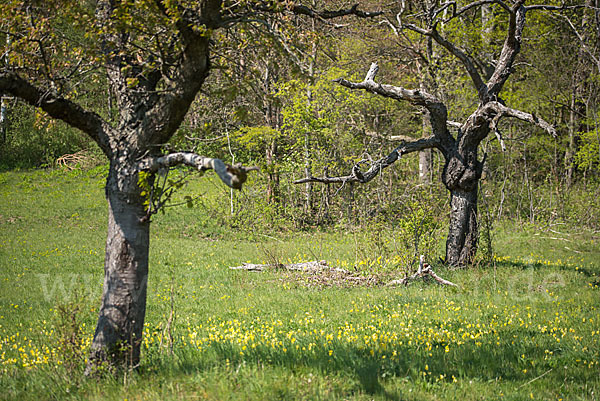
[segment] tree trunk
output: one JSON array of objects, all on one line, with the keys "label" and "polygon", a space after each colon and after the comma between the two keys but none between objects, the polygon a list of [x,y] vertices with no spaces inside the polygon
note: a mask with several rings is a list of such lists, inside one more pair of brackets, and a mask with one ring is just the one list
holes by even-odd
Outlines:
[{"label": "tree trunk", "polygon": [[575,114],[576,104],[576,88],[572,95],[569,116],[568,132],[569,136],[569,140],[567,149],[565,154],[566,184],[567,188],[571,187],[574,181],[575,169],[574,156],[576,152],[576,118]]},{"label": "tree trunk", "polygon": [[[431,183],[433,165],[432,158],[432,149],[426,149],[419,152],[419,178],[420,182],[427,184]],[[432,131],[429,112],[425,109],[422,114],[422,131],[423,129],[422,137],[425,138],[431,135]]]},{"label": "tree trunk", "polygon": [[105,361],[109,361],[113,366],[136,366],[139,362],[141,341],[145,314],[148,271],[149,237],[149,221],[141,219],[146,215],[138,183],[134,167],[117,169],[112,161],[106,189],[109,206],[108,233],[106,245],[105,272],[102,301],[86,374],[92,373],[94,368]]},{"label": "tree trunk", "polygon": [[[308,70],[307,101],[307,109],[312,112],[313,93],[312,92],[315,81],[315,62],[317,54],[317,45],[315,41],[312,42],[312,48],[309,61]],[[304,142],[305,174],[306,177],[311,176],[312,172],[310,141],[310,136],[308,130],[305,134]],[[312,183],[308,181],[305,185],[306,194],[305,195],[305,214],[310,215],[312,212],[313,207],[312,190]],[[314,30],[315,25],[313,19],[312,23],[312,27]]]},{"label": "tree trunk", "polygon": [[451,212],[450,217],[449,232],[446,244],[446,261],[449,265],[456,266],[465,266],[471,263],[477,249],[478,230],[477,221],[477,185],[469,191],[459,190],[451,190]]},{"label": "tree trunk", "polygon": [[0,140],[2,145],[6,143],[8,119],[7,116],[7,106],[8,100],[0,93]]},{"label": "tree trunk", "polygon": [[277,141],[276,139],[272,139],[271,144],[267,146],[266,153],[267,175],[268,173],[267,186],[267,202],[270,204],[279,204],[280,200],[279,186],[280,182],[278,169],[276,165]]}]

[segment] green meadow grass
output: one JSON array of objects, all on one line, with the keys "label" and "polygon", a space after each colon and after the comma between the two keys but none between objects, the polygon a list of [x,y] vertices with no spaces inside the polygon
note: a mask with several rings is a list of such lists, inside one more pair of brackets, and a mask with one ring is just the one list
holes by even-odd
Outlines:
[{"label": "green meadow grass", "polygon": [[[136,371],[85,380],[82,372],[100,302],[107,209],[103,194],[104,168],[88,171],[51,171],[7,172],[0,175],[0,399],[145,399],[156,400],[179,399],[347,399],[364,400],[493,399],[594,400],[600,391],[599,250],[597,233],[560,226],[540,227],[503,222],[494,230],[495,263],[455,272],[436,265],[436,273],[460,285],[458,290],[420,282],[402,288],[313,285],[297,275],[280,272],[252,273],[227,269],[243,262],[326,260],[333,266],[364,269],[363,258],[376,259],[376,252],[360,242],[368,241],[369,233],[356,231],[270,233],[266,230],[231,231],[219,214],[228,211],[228,193],[209,177],[194,179],[184,191],[202,195],[204,207],[171,209],[153,218],[148,304],[141,365]],[[386,278],[393,278],[393,268],[386,268]]]}]

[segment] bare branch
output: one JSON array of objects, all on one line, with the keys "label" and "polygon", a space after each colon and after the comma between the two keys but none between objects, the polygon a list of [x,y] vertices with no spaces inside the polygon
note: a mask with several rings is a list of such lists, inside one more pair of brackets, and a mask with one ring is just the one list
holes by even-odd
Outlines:
[{"label": "bare branch", "polygon": [[452,9],[454,13],[456,9],[456,2],[454,1],[447,1],[449,2],[442,3],[439,8],[435,9],[434,9],[430,12],[431,16],[431,20],[435,20],[438,16],[439,14],[443,13],[448,9]]},{"label": "bare branch", "polygon": [[506,146],[503,139],[502,135],[499,129],[498,128],[498,123],[502,115],[503,114],[497,114],[492,120],[490,123],[490,127],[494,132],[500,144],[502,151],[505,152],[506,150]]},{"label": "bare branch", "polygon": [[424,107],[428,110],[433,133],[442,143],[443,151],[451,146],[454,140],[447,129],[447,108],[438,98],[422,90],[411,90],[395,86],[376,83],[374,79],[378,71],[378,66],[373,62],[363,82],[358,83],[354,83],[341,78],[333,80],[341,85],[351,89],[362,89],[378,95],[394,99],[399,101],[404,100],[414,105]]},{"label": "bare branch", "polygon": [[[451,17],[444,22],[446,22],[461,15],[471,9],[482,5],[489,4],[497,4],[504,8],[506,11],[510,11],[510,7],[504,2],[500,0],[479,0],[466,5],[459,9],[454,12]],[[456,2],[451,2],[454,3]]]},{"label": "bare branch", "polygon": [[523,6],[524,0],[519,0],[510,11],[508,27],[506,38],[498,61],[495,70],[487,84],[487,91],[492,98],[497,97],[506,81],[511,73],[512,67],[517,54],[519,53],[522,39],[522,33],[525,23],[526,8]]},{"label": "bare branch", "polygon": [[353,166],[351,174],[347,176],[331,177],[308,177],[294,181],[294,184],[298,184],[310,182],[316,182],[329,184],[334,183],[356,182],[365,183],[370,181],[374,178],[384,169],[396,162],[402,155],[431,148],[436,148],[440,146],[440,141],[438,137],[434,136],[429,137],[409,142],[405,142],[396,148],[386,157],[380,159],[372,163],[369,169],[363,173],[360,170],[361,161]]},{"label": "bare branch", "polygon": [[423,271],[423,275],[428,275],[432,277],[435,281],[442,285],[446,285],[455,287],[459,286],[449,281],[438,276],[433,270],[430,265],[426,265],[425,269]]},{"label": "bare branch", "polygon": [[257,272],[261,272],[271,268],[272,269],[280,269],[292,271],[313,272],[318,272],[329,271],[346,274],[350,273],[346,269],[330,267],[324,259],[319,261],[312,261],[295,263],[283,264],[278,262],[267,264],[256,264],[243,262],[241,266],[230,266],[229,269],[234,270],[243,270]]},{"label": "bare branch", "polygon": [[[267,29],[263,32],[270,36],[273,40],[275,44],[279,46],[287,55],[289,59],[296,67],[303,74],[308,75],[309,73],[308,68],[301,60],[298,56],[290,46],[287,39],[268,21],[263,19],[256,19],[255,22],[259,23]],[[296,50],[302,54],[300,50],[296,48]]]},{"label": "bare branch", "polygon": [[395,36],[399,36],[399,32],[398,28],[388,19],[386,17],[379,22],[379,25],[384,24],[388,25],[395,35]]},{"label": "bare branch", "polygon": [[[383,14],[383,11],[367,12],[358,9],[359,4],[356,4],[349,8],[336,10],[316,10],[301,4],[294,4],[290,2],[281,6],[282,3],[265,1],[252,1],[247,3],[241,2],[237,2],[229,7],[224,8],[226,17],[220,19],[219,24],[220,27],[228,27],[240,22],[256,21],[258,13],[267,14],[273,14],[286,12],[290,12],[297,15],[303,15],[323,21],[351,15],[361,18],[372,18]],[[338,28],[342,25],[332,24],[334,28]]]},{"label": "bare branch", "polygon": [[485,105],[485,107],[496,112],[497,114],[489,125],[494,130],[500,118],[505,117],[511,117],[534,124],[543,129],[555,138],[557,137],[556,129],[550,124],[544,120],[538,117],[534,114],[530,114],[519,110],[510,108],[498,102],[490,102]]},{"label": "bare branch", "polygon": [[372,63],[365,77],[365,81],[374,81],[374,79],[379,70],[378,64],[376,63]]},{"label": "bare branch", "polygon": [[256,167],[245,167],[240,164],[232,165],[227,165],[219,159],[205,157],[189,152],[178,152],[156,157],[147,157],[141,160],[138,164],[139,170],[154,173],[162,169],[167,169],[179,165],[185,165],[196,168],[200,171],[212,169],[227,186],[236,189],[241,189],[243,184],[247,179],[247,172],[259,169]]},{"label": "bare branch", "polygon": [[[199,12],[189,9],[180,8],[181,18],[177,20],[176,24],[185,46],[174,69],[177,73],[172,77],[166,91],[158,97],[150,111],[149,126],[156,128],[147,132],[148,142],[154,144],[165,143],[172,136],[183,120],[186,113],[207,76],[210,67],[209,58],[210,36],[205,32],[196,32],[192,26],[205,25],[209,28],[217,28],[238,22],[259,11],[271,13],[285,11],[285,9],[279,9],[268,2],[252,2],[247,6],[240,6],[240,11],[232,9],[232,16],[223,19],[221,8],[221,2],[217,0],[207,0]],[[382,12],[365,12],[358,9],[358,4],[350,8],[331,11],[317,11],[302,5],[293,5],[285,8],[289,11],[299,14],[325,20],[350,15],[365,18],[378,16]],[[168,14],[163,0],[155,0],[155,4],[163,13]],[[294,53],[288,48],[284,40],[277,41],[292,57]],[[293,57],[297,65],[301,65],[297,58]]]},{"label": "bare branch", "polygon": [[393,136],[389,136],[387,139],[391,141],[398,141],[409,142],[414,140],[415,138],[405,135],[391,135]]},{"label": "bare branch", "polygon": [[439,32],[435,29],[426,30],[411,24],[406,24],[405,27],[423,35],[431,37],[433,39],[461,61],[467,72],[471,78],[475,87],[478,92],[480,99],[484,98],[487,92],[487,89],[480,75],[475,66],[474,60],[460,49],[439,34]]},{"label": "bare branch", "polygon": [[591,8],[589,7],[584,4],[568,6],[564,4],[560,6],[552,5],[534,5],[526,6],[526,11],[533,10],[558,11],[565,10],[569,10],[583,8]]},{"label": "bare branch", "polygon": [[0,72],[0,93],[6,93],[21,99],[35,107],[39,107],[52,117],[63,121],[73,127],[81,130],[91,137],[100,147],[108,157],[112,152],[109,141],[108,133],[111,129],[108,123],[103,120],[98,114],[86,110],[74,102],[56,95],[53,91],[45,91],[35,86],[25,79],[13,72]]},{"label": "bare branch", "polygon": [[566,15],[562,17],[567,21],[567,22],[571,29],[577,37],[583,49],[588,56],[595,62],[598,72],[600,72],[600,60],[593,52],[589,47],[586,42],[583,36],[579,32],[570,19]]},{"label": "bare branch", "polygon": [[334,82],[351,89],[362,89],[379,95],[397,100],[404,100],[416,105],[425,107],[433,114],[439,115],[446,121],[447,113],[445,106],[434,96],[424,91],[416,90],[410,90],[400,87],[376,83],[374,79],[379,69],[377,63],[372,63],[370,68],[363,82],[358,83],[354,83],[341,78],[334,80]]}]

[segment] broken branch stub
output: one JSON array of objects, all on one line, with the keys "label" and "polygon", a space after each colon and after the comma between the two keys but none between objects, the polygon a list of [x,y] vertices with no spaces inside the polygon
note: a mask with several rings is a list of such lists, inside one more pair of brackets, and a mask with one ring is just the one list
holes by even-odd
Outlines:
[{"label": "broken branch stub", "polygon": [[419,268],[417,272],[412,275],[399,280],[394,280],[388,283],[387,286],[391,286],[408,285],[411,281],[415,281],[419,279],[427,280],[428,278],[432,278],[438,283],[442,285],[446,285],[455,287],[459,286],[438,276],[433,270],[431,266],[424,261],[424,255],[420,256]]},{"label": "broken branch stub", "polygon": [[204,171],[210,169],[214,170],[223,183],[232,188],[237,189],[241,189],[243,184],[247,179],[248,172],[258,170],[258,167],[245,167],[240,164],[230,165],[224,163],[219,159],[201,156],[191,152],[177,152],[157,157],[149,156],[141,160],[138,165],[139,171],[147,171],[151,173],[156,173],[161,169],[173,167],[179,165],[184,165],[195,168],[200,171]]}]

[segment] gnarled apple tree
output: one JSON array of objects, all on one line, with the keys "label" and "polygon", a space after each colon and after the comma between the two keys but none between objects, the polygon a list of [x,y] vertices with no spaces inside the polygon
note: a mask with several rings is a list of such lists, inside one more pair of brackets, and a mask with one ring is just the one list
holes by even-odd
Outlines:
[{"label": "gnarled apple tree", "polygon": [[[152,185],[156,173],[181,164],[200,170],[213,169],[229,187],[240,189],[249,169],[239,165],[229,167],[219,160],[188,153],[164,154],[164,146],[176,132],[209,73],[211,50],[223,37],[214,33],[239,23],[256,21],[262,14],[292,13],[318,19],[334,18],[349,15],[370,17],[355,6],[333,11],[316,11],[301,4],[256,1],[234,2],[219,0],[187,1],[146,0],[136,1],[102,0],[88,2],[51,0],[46,2],[16,1],[0,4],[0,13],[5,16],[0,23],[0,35],[11,36],[10,63],[0,69],[0,93],[17,97],[80,130],[93,139],[110,161],[106,190],[109,207],[108,235],[106,245],[104,288],[98,322],[93,341],[87,372],[102,361],[133,366],[138,363],[146,308],[150,215],[153,211],[144,188]],[[107,87],[116,112],[99,105],[97,93]],[[84,88],[92,88],[87,95],[80,93]]]},{"label": "gnarled apple tree", "polygon": [[[412,104],[426,110],[431,123],[432,135],[421,139],[404,141],[387,156],[371,164],[367,171],[361,171],[362,162],[354,165],[349,175],[336,177],[305,177],[295,183],[316,182],[324,183],[369,182],[385,168],[391,165],[406,154],[427,149],[437,149],[443,156],[445,163],[441,179],[450,193],[451,203],[449,230],[446,246],[446,262],[451,265],[468,265],[476,253],[478,236],[477,211],[478,186],[486,156],[480,160],[478,153],[481,142],[493,131],[502,144],[499,122],[504,117],[519,119],[536,125],[552,135],[556,135],[553,126],[537,116],[507,106],[501,97],[501,92],[513,69],[514,62],[521,48],[527,13],[533,10],[559,10],[565,7],[538,5],[525,6],[525,1],[481,0],[459,7],[456,2],[433,2],[426,12],[428,18],[420,18],[425,24],[404,23],[403,8],[395,15],[394,24],[387,19],[386,23],[393,24],[396,31],[408,30],[431,39],[459,61],[471,81],[479,103],[475,111],[463,122],[449,121],[447,106],[441,99],[423,90],[414,90],[374,82],[379,67],[374,62],[362,82],[350,82],[344,79],[335,80],[341,85],[350,89],[364,90],[377,95]],[[497,5],[498,11],[507,13],[507,26],[504,41],[495,65],[489,73],[481,71],[481,63],[460,47],[446,38],[438,29],[439,24],[460,18],[477,8],[489,4]],[[453,127],[455,134],[448,127]]]}]

